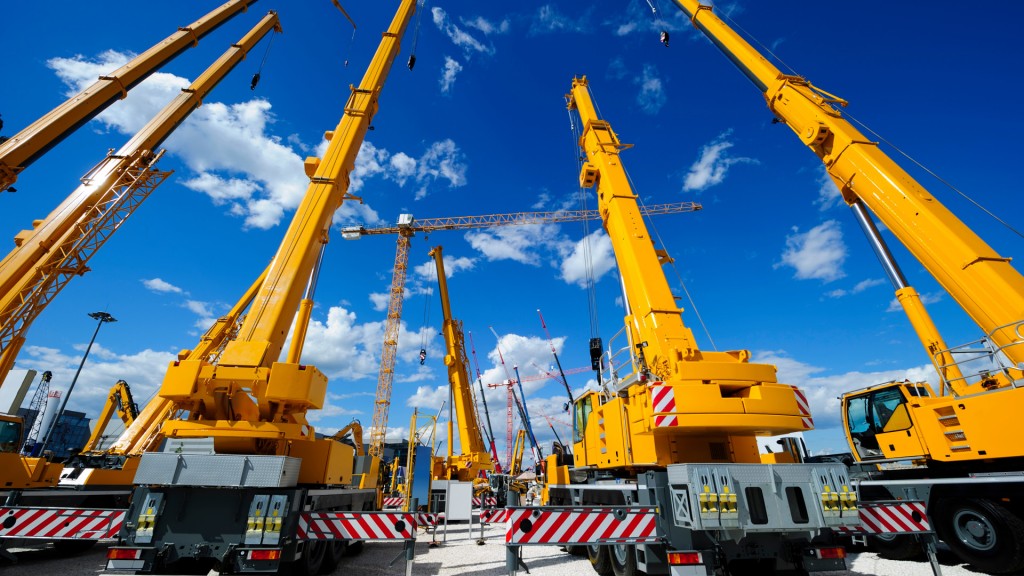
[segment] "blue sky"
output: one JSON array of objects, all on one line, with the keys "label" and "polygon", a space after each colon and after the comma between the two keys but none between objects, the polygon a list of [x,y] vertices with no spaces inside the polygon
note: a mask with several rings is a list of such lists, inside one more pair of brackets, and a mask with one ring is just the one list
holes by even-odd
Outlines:
[{"label": "blue sky", "polygon": [[[814,451],[844,450],[835,398],[841,391],[904,377],[935,380],[923,351],[847,207],[835,201],[818,160],[783,125],[773,125],[760,93],[665,0],[613,2],[430,2],[410,27],[353,174],[351,191],[365,201],[342,206],[327,250],[303,362],[314,364],[330,376],[328,406],[313,417],[320,431],[331,432],[354,418],[370,424],[395,242],[390,236],[344,242],[337,231],[346,224],[383,225],[409,211],[419,218],[557,209],[577,206],[576,151],[563,98],[574,75],[588,75],[600,111],[631,149],[622,158],[644,202],[700,201],[704,211],[660,217],[653,222],[678,268],[665,271],[678,295],[684,282],[718,350],[750,349],[756,360],[778,365],[780,381],[802,386],[811,398],[818,428],[805,438]],[[115,149],[270,9],[279,9],[284,33],[275,39],[255,93],[248,82],[263,56],[265,40],[170,138],[162,168],[176,171],[90,262],[91,272],[73,281],[33,324],[17,367],[54,371],[53,386],[67,386],[95,325],[86,313],[107,309],[119,322],[103,327],[68,407],[97,415],[109,385],[124,377],[141,401],[152,396],[175,352],[192,346],[213,319],[227,311],[270,259],[306,186],[301,160],[322,147],[322,133],[337,124],[350,84],[357,84],[398,1],[342,2],[358,24],[357,34],[327,0],[282,7],[263,1],[205,38],[22,173],[14,194],[1,195],[0,232],[12,236],[49,212],[111,147]],[[849,113],[1003,218],[1020,209],[1019,182],[1011,176],[1023,115],[1012,97],[1020,88],[1021,44],[1013,39],[1024,5],[1004,2],[977,27],[956,3],[887,3],[884,12],[853,4],[806,2],[775,4],[748,1],[719,3],[737,23],[813,83],[850,101]],[[504,379],[491,327],[501,336],[501,352],[527,376],[552,363],[550,349],[535,310],[542,310],[565,369],[586,366],[591,328],[576,250],[585,233],[581,224],[435,233],[414,239],[389,425],[392,438],[405,437],[413,405],[434,412],[447,395],[437,296],[426,253],[433,245],[444,245],[454,312],[472,333],[485,383]],[[0,102],[7,137],[50,110],[72,92],[216,6],[218,2],[97,2],[15,3],[5,7],[6,83]],[[890,237],[896,255],[950,344],[977,338],[974,326],[923,268]],[[1005,257],[1019,253],[1021,240],[893,151],[885,149]],[[606,238],[593,236],[600,331],[607,339],[621,327],[619,288]],[[524,384],[538,437],[547,444],[552,437],[539,412],[562,421],[563,388],[555,382],[538,380]],[[505,393],[495,389],[487,395],[500,451],[503,455]],[[683,300],[684,318],[705,348],[713,347],[688,301]],[[569,376],[576,392],[588,384],[590,373]],[[403,66],[415,42],[418,65],[411,72]],[[422,367],[416,357],[424,340],[430,355]],[[671,31],[670,48],[657,40],[662,27]]]}]

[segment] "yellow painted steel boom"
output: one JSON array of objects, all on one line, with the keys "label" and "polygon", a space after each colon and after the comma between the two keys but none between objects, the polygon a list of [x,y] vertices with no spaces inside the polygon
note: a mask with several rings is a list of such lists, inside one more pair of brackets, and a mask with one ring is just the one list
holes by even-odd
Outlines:
[{"label": "yellow painted steel boom", "polygon": [[183,27],[118,69],[101,77],[94,83],[16,134],[0,145],[0,190],[5,190],[15,182],[19,173],[76,129],[93,118],[114,102],[127,96],[127,92],[187,48],[197,45],[199,40],[236,15],[247,10],[256,0],[230,0],[188,26]]},{"label": "yellow painted steel boom", "polygon": [[[775,117],[793,130],[800,140],[818,156],[850,207],[865,206],[894,234],[964,310],[1008,360],[1010,366],[1024,367],[1024,278],[1010,263],[1011,259],[1000,255],[979,237],[854,126],[838,111],[846,102],[818,88],[802,77],[782,73],[716,15],[713,9],[695,0],[672,0],[702,32],[758,87]],[[978,392],[977,382],[968,382],[955,367],[955,362],[912,287],[895,282],[898,296],[929,355],[944,381],[956,393]],[[1011,386],[1012,379],[1021,377],[1019,369],[995,383],[995,387]]]},{"label": "yellow painted steel boom", "polygon": [[[942,465],[945,469],[970,470],[984,462],[985,470],[1022,465],[1024,450],[1016,440],[1024,431],[1018,414],[1024,402],[1024,279],[1004,256],[997,253],[846,119],[839,110],[846,102],[818,88],[802,77],[783,74],[715,14],[712,8],[693,0],[673,0],[693,22],[762,92],[770,110],[818,156],[867,233],[894,284],[897,295],[942,381],[938,396],[927,383],[895,382],[850,392],[842,397],[845,429],[852,453],[860,460],[908,459],[924,465]],[[912,286],[907,284],[865,211],[865,206],[895,235],[981,329],[985,336],[978,342],[954,348],[947,347]]]},{"label": "yellow painted steel boom", "polygon": [[441,246],[437,246],[428,253],[434,258],[443,313],[442,331],[446,347],[444,362],[447,368],[453,410],[458,421],[460,453],[454,454],[453,424],[450,418],[448,424],[448,458],[436,457],[433,466],[433,478],[468,481],[478,476],[481,471],[494,470],[494,464],[489,451],[482,438],[468,366],[462,322],[453,317],[449,296]]},{"label": "yellow painted steel boom", "polygon": [[[170,364],[159,394],[188,416],[167,421],[161,431],[169,438],[213,437],[216,452],[290,455],[303,459],[298,482],[313,484],[346,484],[352,479],[352,449],[329,439],[317,440],[313,428],[306,419],[306,411],[322,407],[328,378],[313,366],[278,361],[305,292],[319,263],[322,245],[326,243],[333,215],[347,197],[350,174],[359,148],[378,107],[378,98],[399,48],[400,40],[414,12],[416,0],[403,0],[357,88],[353,88],[337,128],[325,135],[329,143],[323,158],[307,158],[305,168],[311,181],[236,338],[228,343],[216,364],[199,360],[181,360]],[[299,358],[301,349],[290,353]],[[297,334],[306,326],[296,326]]]},{"label": "yellow painted steel boom", "polygon": [[596,187],[599,210],[614,251],[622,281],[627,310],[625,320],[629,365],[614,369],[625,376],[604,380],[605,393],[587,392],[575,404],[578,434],[574,451],[575,465],[608,469],[647,469],[685,462],[760,462],[756,436],[810,430],[812,423],[805,402],[796,387],[776,382],[776,369],[773,365],[751,363],[749,351],[709,352],[700,350],[690,329],[685,325],[660,265],[668,261],[666,252],[656,249],[644,223],[618,152],[625,148],[609,124],[598,116],[585,78],[575,78],[567,99],[569,109],[577,111],[583,131],[579,144],[587,159],[579,177],[582,187]]},{"label": "yellow painted steel boom", "polygon": [[82,184],[45,218],[34,222],[32,230],[24,230],[15,237],[15,247],[0,263],[0,380],[11,369],[30,325],[57,293],[74,277],[88,271],[86,263],[100,246],[107,241],[120,225],[170,173],[157,171],[154,165],[162,152],[156,152],[160,145],[189,114],[201,105],[202,100],[245,56],[248,51],[271,30],[280,30],[277,14],[272,11],[235,44],[115,153],[109,154],[82,179]]}]

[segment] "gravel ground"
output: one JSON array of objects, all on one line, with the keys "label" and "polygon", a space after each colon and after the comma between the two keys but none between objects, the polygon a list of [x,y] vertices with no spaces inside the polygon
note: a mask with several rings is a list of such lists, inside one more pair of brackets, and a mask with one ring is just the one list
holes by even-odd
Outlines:
[{"label": "gravel ground", "polygon": [[[477,545],[478,526],[469,535],[467,523],[448,526],[447,538],[441,526],[436,535],[438,545],[430,546],[430,536],[422,533],[416,544],[416,555],[412,573],[416,576],[505,576],[504,525],[491,525],[485,532],[485,545]],[[92,576],[103,572],[108,543],[101,543],[88,552],[69,558],[61,558],[51,550],[16,552],[20,562],[14,565],[0,565],[4,574],[22,576]],[[346,558],[334,573],[338,576],[405,576],[405,562],[401,560],[390,566],[389,562],[402,553],[403,545],[399,543],[366,544],[360,554]],[[595,575],[586,558],[570,556],[555,546],[523,547],[523,558],[533,576]],[[884,560],[871,553],[855,553],[850,556],[850,571],[823,573],[819,576],[930,576],[932,572],[927,562],[897,561]],[[961,564],[950,552],[939,552],[943,576],[966,576],[980,574]],[[527,573],[520,569],[519,576]]]}]

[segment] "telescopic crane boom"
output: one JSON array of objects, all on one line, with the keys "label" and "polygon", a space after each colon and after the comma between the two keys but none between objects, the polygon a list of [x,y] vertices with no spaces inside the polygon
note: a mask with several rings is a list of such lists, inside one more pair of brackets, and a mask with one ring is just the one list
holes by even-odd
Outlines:
[{"label": "telescopic crane boom", "polygon": [[5,190],[14,184],[20,172],[75,130],[93,118],[116,101],[126,97],[128,91],[186,49],[197,45],[201,38],[246,9],[257,0],[230,0],[190,25],[182,28],[115,71],[101,77],[94,83],[16,134],[0,145],[0,191]]},{"label": "telescopic crane boom", "polygon": [[[378,97],[399,48],[399,41],[415,9],[415,0],[403,0],[358,88],[353,88],[338,127],[325,135],[329,143],[323,158],[308,158],[304,166],[311,181],[236,338],[228,343],[216,364],[201,360],[180,360],[170,365],[159,394],[189,416],[165,422],[162,431],[169,438],[213,438],[217,453],[289,455],[302,458],[299,483],[344,484],[350,480],[351,470],[324,465],[324,458],[334,461],[351,460],[351,448],[346,459],[343,452],[347,447],[330,440],[317,440],[305,416],[308,410],[322,408],[328,378],[314,367],[293,362],[277,362],[300,304],[319,264],[323,245],[327,242],[333,214],[348,196],[349,175],[354,167],[355,157],[378,107]],[[302,341],[294,342],[288,359],[301,355]],[[296,322],[296,334],[304,333],[306,327],[302,321]]]},{"label": "telescopic crane boom", "polygon": [[157,151],[162,142],[201,104],[202,100],[245,56],[248,51],[271,30],[280,30],[277,14],[271,11],[236,44],[235,44],[115,153],[110,154],[84,177],[81,185],[45,218],[33,223],[33,228],[19,233],[15,239],[16,246],[0,263],[0,380],[10,371],[31,324],[44,308],[71,279],[88,271],[87,262],[98,249],[170,173],[156,170],[155,163],[162,153]]},{"label": "telescopic crane boom", "polygon": [[469,371],[468,359],[466,354],[462,322],[452,316],[441,246],[437,246],[428,253],[434,258],[443,313],[442,331],[446,346],[444,361],[448,372],[448,380],[459,429],[459,455],[454,453],[453,423],[450,418],[448,425],[448,458],[435,458],[433,478],[438,479],[469,481],[477,477],[481,471],[494,470],[494,463],[488,450],[482,439]]},{"label": "telescopic crane boom", "polygon": [[[52,299],[73,277],[87,272],[86,262],[170,173],[156,170],[154,165],[163,153],[155,151],[177,125],[200,105],[201,101],[265,34],[279,27],[277,14],[271,11],[246,36],[228,50],[195,81],[169,104],[115,154],[110,154],[89,172],[81,185],[46,218],[37,222],[32,230],[24,231],[16,237],[16,247],[0,263],[0,379],[10,371],[30,325]],[[46,465],[48,472],[41,473],[45,459],[23,458],[19,463],[0,462],[0,482],[21,488],[48,487],[57,483],[61,471],[59,465]],[[168,415],[154,399],[125,432],[156,424]],[[104,483],[123,484],[130,481],[133,468],[119,473],[117,480],[102,474]],[[0,455],[0,459],[10,459],[12,455]],[[123,458],[117,457],[118,465],[123,464]]]},{"label": "telescopic crane boom", "polygon": [[763,94],[768,106],[777,119],[789,127],[823,162],[826,170],[868,235],[895,287],[898,298],[944,382],[956,392],[978,391],[977,382],[968,382],[962,375],[914,289],[907,284],[866,213],[867,208],[895,235],[963,309],[1017,369],[987,387],[1009,387],[1024,365],[1024,277],[1009,264],[1011,259],[998,254],[872,142],[851,124],[837,109],[847,102],[818,88],[804,78],[782,73],[716,15],[711,7],[694,0],[673,0],[693,22],[744,74]]}]

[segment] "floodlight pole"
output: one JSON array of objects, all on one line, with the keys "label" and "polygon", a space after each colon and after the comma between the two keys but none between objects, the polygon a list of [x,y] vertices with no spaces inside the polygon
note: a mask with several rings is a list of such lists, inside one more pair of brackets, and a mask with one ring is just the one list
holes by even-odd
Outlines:
[{"label": "floodlight pole", "polygon": [[[78,368],[72,380],[53,421],[47,431],[46,436],[38,452],[39,455],[42,456],[51,437],[53,432],[58,426],[69,398],[73,390],[101,326],[105,323],[118,321],[112,315],[106,312],[95,312],[87,314],[97,321],[97,326],[88,345]],[[36,416],[37,418],[42,417],[42,414]]]}]

